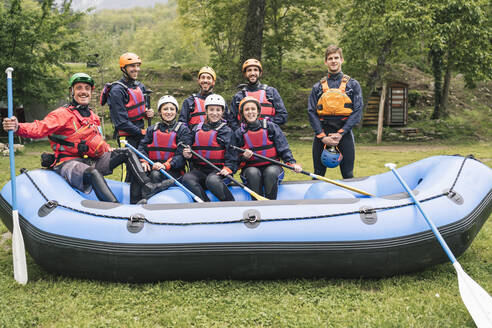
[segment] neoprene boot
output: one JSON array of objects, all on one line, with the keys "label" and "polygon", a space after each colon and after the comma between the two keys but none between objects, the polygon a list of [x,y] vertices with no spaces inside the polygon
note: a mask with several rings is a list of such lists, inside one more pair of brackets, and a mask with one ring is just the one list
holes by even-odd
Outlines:
[{"label": "neoprene boot", "polygon": [[84,170],[83,179],[84,184],[90,184],[92,187],[97,197],[101,201],[119,203],[115,196],[107,184],[103,176],[99,171],[92,167]]},{"label": "neoprene boot", "polygon": [[143,199],[147,199],[160,192],[167,189],[174,184],[174,180],[168,179],[158,183],[154,183],[150,182],[144,185],[141,190],[142,196]]}]

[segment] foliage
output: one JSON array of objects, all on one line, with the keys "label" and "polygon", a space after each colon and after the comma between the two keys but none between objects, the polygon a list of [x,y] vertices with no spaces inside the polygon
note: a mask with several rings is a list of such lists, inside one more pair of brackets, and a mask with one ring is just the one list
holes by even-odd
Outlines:
[{"label": "foliage", "polygon": [[476,81],[492,79],[492,45],[490,41],[492,37],[492,28],[490,14],[490,2],[485,0],[435,0],[430,2],[429,10],[432,16],[432,23],[426,31],[426,38],[432,55],[434,66],[435,84],[440,85],[443,73],[445,72],[442,94],[436,97],[436,104],[433,118],[440,118],[448,114],[446,110],[450,79],[452,72],[463,73],[468,87],[475,87]]},{"label": "foliage", "polygon": [[146,8],[119,10],[104,10],[87,16],[83,23],[84,34],[87,42],[84,46],[84,54],[77,60],[86,61],[89,54],[97,53],[99,63],[103,66],[116,66],[120,55],[129,51],[137,53],[142,58],[144,66],[147,61],[158,61],[168,66],[183,65],[202,65],[208,61],[208,53],[201,39],[201,33],[198,33],[178,19],[176,1],[170,1],[166,4],[158,4],[151,8]]},{"label": "foliage", "polygon": [[[59,78],[59,70],[64,68],[64,62],[74,53],[78,53],[79,43],[79,35],[75,24],[83,14],[70,11],[71,1],[63,1],[61,7],[57,7],[52,0],[35,1],[31,0],[11,0],[0,2],[0,44],[3,54],[0,58],[0,67],[4,69],[9,66],[14,67],[13,80],[13,92],[16,104],[40,103],[45,104],[62,94],[67,87],[66,81]],[[6,96],[5,86],[2,82],[0,86],[1,100]]]},{"label": "foliage", "polygon": [[190,27],[202,36],[205,43],[209,46],[212,51],[212,64],[218,73],[219,78],[223,76],[227,77],[236,75],[240,68],[239,64],[240,42],[245,22],[247,4],[246,0],[232,0],[228,1],[216,0],[202,0],[198,1],[190,0],[178,0],[180,18],[185,25]]},{"label": "foliage", "polygon": [[322,21],[328,11],[327,1],[323,0],[271,0],[267,2],[267,8],[265,20],[264,46],[265,54],[265,63],[267,67],[276,73],[281,73],[283,68],[283,62],[286,55],[291,52],[303,55],[314,53],[320,54],[327,44],[320,44],[320,40],[325,40],[319,36],[324,36],[324,28],[328,25],[327,21]]},{"label": "foliage", "polygon": [[367,98],[375,85],[385,73],[391,63],[399,62],[401,54],[418,50],[415,42],[423,29],[430,24],[430,18],[425,10],[425,6],[417,2],[409,0],[353,0],[341,6],[337,14],[341,27],[340,45],[344,50],[344,70],[360,81]]}]

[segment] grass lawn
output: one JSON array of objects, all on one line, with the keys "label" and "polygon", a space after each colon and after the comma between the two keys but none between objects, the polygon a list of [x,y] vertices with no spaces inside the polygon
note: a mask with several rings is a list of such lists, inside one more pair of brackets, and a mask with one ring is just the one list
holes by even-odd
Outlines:
[{"label": "grass lawn", "polygon": [[[92,281],[53,276],[45,272],[28,257],[29,283],[25,286],[18,285],[13,278],[10,236],[2,224],[0,230],[0,327],[198,327],[475,327],[473,322],[461,300],[455,272],[450,263],[436,266],[422,272],[383,279],[305,279],[270,281],[198,281],[194,282],[170,281],[148,284],[132,284]],[[467,144],[385,144],[381,146],[357,145],[355,176],[365,176],[385,172],[384,162],[393,162],[401,166],[429,156],[441,154],[473,154],[488,166],[492,166],[492,142]],[[488,220],[471,246],[459,260],[465,271],[487,291],[492,294],[492,220]],[[38,168],[40,152],[49,150],[46,142],[27,144],[24,154],[16,156],[16,167]],[[290,143],[296,158],[307,171],[312,171],[311,150],[310,142],[294,142]],[[0,187],[9,180],[8,157],[0,157]],[[328,171],[327,178],[340,179],[339,169]],[[307,179],[308,177],[287,172],[287,179]],[[118,170],[112,177],[117,179],[121,176]]]}]

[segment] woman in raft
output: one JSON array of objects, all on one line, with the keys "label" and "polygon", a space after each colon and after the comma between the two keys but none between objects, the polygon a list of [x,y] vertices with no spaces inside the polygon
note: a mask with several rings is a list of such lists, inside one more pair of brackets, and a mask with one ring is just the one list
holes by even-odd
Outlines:
[{"label": "woman in raft", "polygon": [[[149,173],[152,182],[160,182],[167,179],[160,171],[162,168],[176,179],[180,178],[184,174],[185,166],[185,160],[182,153],[184,146],[191,144],[191,134],[185,123],[177,122],[178,104],[174,97],[167,95],[160,98],[158,102],[158,112],[162,120],[148,128],[146,134],[138,146],[138,150],[146,155],[155,163],[152,167],[147,161],[141,160],[144,170]],[[168,178],[166,187],[173,185],[173,180]]]},{"label": "woman in raft", "polygon": [[237,146],[242,148],[241,178],[248,187],[257,193],[267,198],[272,200],[277,198],[278,185],[283,178],[284,172],[282,167],[269,161],[263,159],[255,158],[254,152],[277,161],[281,159],[298,173],[302,171],[302,167],[296,163],[289,146],[287,139],[278,125],[268,120],[259,120],[261,106],[256,98],[248,96],[242,99],[239,105],[239,111],[241,119],[241,126],[235,132]]},{"label": "woman in raft", "polygon": [[[191,148],[184,148],[182,156],[191,161],[191,170],[183,176],[183,184],[196,195],[205,201],[210,201],[205,191],[206,188],[221,201],[234,201],[234,197],[225,183],[227,175],[231,175],[237,170],[237,154],[231,146],[235,145],[234,136],[233,132],[222,119],[225,111],[225,101],[222,96],[215,94],[210,94],[205,101],[205,110],[206,116],[205,121],[195,126],[192,131],[192,138],[193,142]],[[204,162],[192,154],[191,150],[199,154],[219,168],[221,172],[218,172],[210,165]]]}]

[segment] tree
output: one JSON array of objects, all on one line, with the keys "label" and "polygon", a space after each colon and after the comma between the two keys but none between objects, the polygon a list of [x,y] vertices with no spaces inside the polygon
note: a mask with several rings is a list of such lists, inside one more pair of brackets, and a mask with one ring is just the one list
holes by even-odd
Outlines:
[{"label": "tree", "polygon": [[341,24],[341,36],[340,45],[343,49],[347,69],[355,74],[363,87],[366,100],[374,89],[376,84],[384,75],[390,63],[399,62],[402,54],[414,51],[419,35],[431,22],[431,18],[423,5],[411,0],[355,0],[341,7],[338,13],[338,20]]},{"label": "tree", "polygon": [[244,30],[242,41],[241,55],[240,62],[243,62],[249,58],[254,58],[261,60],[263,40],[263,34],[265,14],[265,0],[250,0],[249,2],[247,19]]},{"label": "tree", "polygon": [[[263,47],[265,51],[265,60],[268,66],[274,68],[277,74],[281,73],[283,68],[283,61],[286,54],[292,51],[296,52],[297,55],[306,49],[314,50],[319,48],[320,39],[323,40],[321,30],[326,24],[319,19],[328,11],[327,0],[271,0],[267,2],[265,22],[264,42]],[[322,45],[321,48],[326,47],[326,45]]]},{"label": "tree", "polygon": [[[42,103],[46,104],[61,96],[68,85],[58,77],[59,70],[64,68],[64,63],[70,56],[71,52],[77,52],[79,45],[79,35],[75,31],[75,24],[82,14],[70,11],[71,1],[63,1],[61,7],[57,7],[52,0],[35,1],[29,0],[12,0],[0,3],[0,46],[4,54],[0,58],[0,67],[5,68],[9,66],[14,67],[14,76],[13,91],[16,104]],[[0,84],[1,98],[5,97],[5,84]]]},{"label": "tree", "polygon": [[244,26],[246,19],[246,11],[247,5],[246,0],[231,0],[227,1],[219,0],[178,0],[178,12],[183,23],[192,28],[203,37],[206,44],[211,48],[213,65],[218,72],[218,77],[232,77],[236,75],[238,68],[242,32],[244,31]]},{"label": "tree", "polygon": [[448,116],[447,109],[451,77],[454,72],[463,73],[467,87],[474,87],[477,81],[492,78],[492,32],[492,27],[490,23],[490,5],[488,1],[482,0],[432,0],[429,9],[433,19],[432,23],[427,31],[427,37],[433,69],[435,90],[435,104],[432,118],[437,119]]}]

